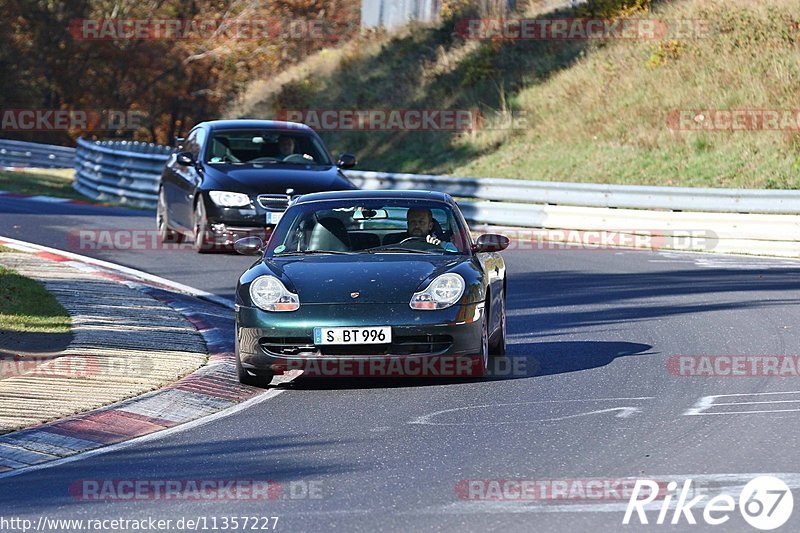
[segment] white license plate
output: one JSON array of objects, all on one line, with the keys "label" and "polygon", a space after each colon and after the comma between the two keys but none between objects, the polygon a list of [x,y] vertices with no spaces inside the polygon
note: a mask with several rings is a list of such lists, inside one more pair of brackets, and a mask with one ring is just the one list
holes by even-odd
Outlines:
[{"label": "white license plate", "polygon": [[283,216],[284,212],[267,212],[266,217],[266,223],[270,225],[274,225],[278,224]]},{"label": "white license plate", "polygon": [[391,335],[391,327],[353,327],[321,328],[314,328],[314,345],[342,345],[365,344],[386,344],[392,342]]}]

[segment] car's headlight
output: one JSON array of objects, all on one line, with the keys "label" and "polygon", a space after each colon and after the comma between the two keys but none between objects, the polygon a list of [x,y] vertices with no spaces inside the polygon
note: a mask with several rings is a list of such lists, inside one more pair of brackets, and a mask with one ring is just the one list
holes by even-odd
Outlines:
[{"label": "car's headlight", "polygon": [[421,310],[432,310],[443,309],[452,306],[461,299],[465,289],[465,283],[463,279],[460,275],[452,273],[448,273],[437,277],[429,284],[427,288],[414,294],[411,300],[410,305],[412,309]]},{"label": "car's headlight", "polygon": [[289,292],[280,280],[273,276],[262,276],[255,279],[251,284],[249,290],[251,301],[258,307],[266,311],[277,312],[281,312],[296,311],[300,306],[299,298],[297,294]]},{"label": "car's headlight", "polygon": [[222,207],[243,207],[251,205],[251,199],[247,194],[224,191],[210,191],[209,195],[213,203]]}]

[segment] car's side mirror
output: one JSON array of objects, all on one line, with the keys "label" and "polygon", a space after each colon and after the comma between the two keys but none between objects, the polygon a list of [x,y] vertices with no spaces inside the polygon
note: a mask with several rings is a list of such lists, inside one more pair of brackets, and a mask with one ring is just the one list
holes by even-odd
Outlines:
[{"label": "car's side mirror", "polygon": [[242,255],[258,255],[263,251],[265,244],[261,238],[257,237],[248,237],[237,240],[234,244],[234,248],[236,252]]},{"label": "car's side mirror", "polygon": [[337,162],[337,166],[342,169],[349,169],[354,168],[357,164],[357,160],[355,155],[347,153],[342,153]]},{"label": "car's side mirror", "polygon": [[473,247],[473,251],[478,253],[485,252],[497,252],[505,250],[510,245],[510,239],[505,236],[497,234],[484,234],[479,237],[476,243]]},{"label": "car's side mirror", "polygon": [[176,159],[177,163],[183,166],[192,166],[195,162],[194,155],[190,152],[181,152],[176,155]]}]

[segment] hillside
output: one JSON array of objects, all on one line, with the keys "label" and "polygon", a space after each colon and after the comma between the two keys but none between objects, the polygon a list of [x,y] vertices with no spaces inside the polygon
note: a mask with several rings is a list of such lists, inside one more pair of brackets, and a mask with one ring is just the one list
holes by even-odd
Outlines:
[{"label": "hillside", "polygon": [[[414,27],[397,36],[368,36],[335,50],[325,50],[274,79],[254,82],[228,115],[269,118],[286,109],[480,109],[489,122],[478,130],[459,133],[407,131],[377,132],[322,132],[335,152],[348,150],[358,153],[362,169],[585,182],[759,188],[797,188],[800,183],[800,134],[795,110],[800,109],[800,0],[684,0],[653,3],[652,10],[634,16],[666,25],[667,33],[656,38],[573,40],[466,40],[456,27],[463,14],[445,20],[437,27]],[[740,131],[719,131],[726,110],[774,110],[780,114],[778,130],[751,128],[746,121]],[[518,16],[554,19],[580,17],[570,10],[543,13],[532,8]],[[683,129],[676,127],[675,113],[684,112]]]}]

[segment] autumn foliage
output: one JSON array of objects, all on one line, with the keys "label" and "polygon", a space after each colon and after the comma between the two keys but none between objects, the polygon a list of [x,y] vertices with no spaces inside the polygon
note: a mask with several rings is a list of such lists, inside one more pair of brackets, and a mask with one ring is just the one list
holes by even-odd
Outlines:
[{"label": "autumn foliage", "polygon": [[219,117],[220,111],[250,80],[270,77],[315,52],[347,40],[359,32],[360,0],[274,0],[258,2],[238,0],[69,0],[6,0],[0,18],[0,109],[79,110],[137,112],[137,127],[85,131],[78,129],[29,132],[2,132],[2,136],[45,142],[68,143],[77,136],[115,137],[168,143],[199,121]]}]

